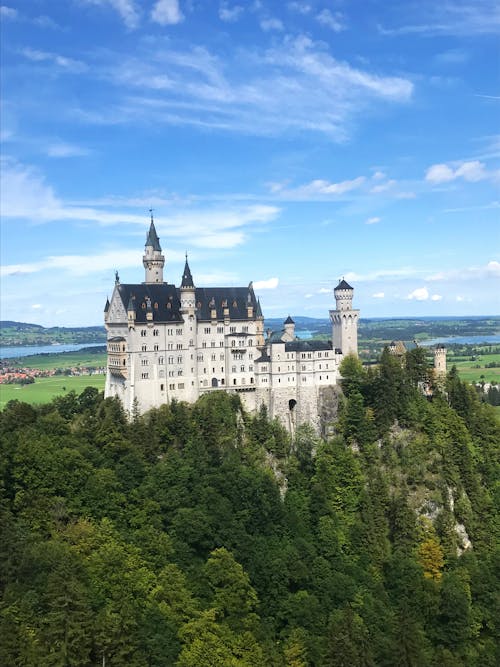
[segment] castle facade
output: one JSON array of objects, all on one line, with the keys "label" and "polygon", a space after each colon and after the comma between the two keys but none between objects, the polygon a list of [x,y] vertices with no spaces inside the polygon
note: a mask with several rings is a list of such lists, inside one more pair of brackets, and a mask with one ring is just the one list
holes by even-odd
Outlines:
[{"label": "castle facade", "polygon": [[265,405],[271,418],[278,417],[291,432],[299,423],[310,423],[319,428],[324,404],[332,401],[332,391],[339,379],[339,365],[346,354],[357,354],[357,332],[359,311],[352,308],[353,289],[344,279],[333,289],[337,308],[330,311],[332,330],[331,341],[301,340],[295,334],[295,323],[288,317],[281,332],[264,334],[264,317],[251,282],[247,287],[196,287],[187,258],[179,288],[163,280],[165,260],[152,218],[143,255],[145,281],[139,284],[121,284],[117,273],[112,298],[106,302],[104,317],[107,334],[108,359],[105,396],[118,396],[129,414],[136,409],[143,412],[174,400],[193,402],[202,394],[218,390],[239,393],[247,410],[254,411]]}]

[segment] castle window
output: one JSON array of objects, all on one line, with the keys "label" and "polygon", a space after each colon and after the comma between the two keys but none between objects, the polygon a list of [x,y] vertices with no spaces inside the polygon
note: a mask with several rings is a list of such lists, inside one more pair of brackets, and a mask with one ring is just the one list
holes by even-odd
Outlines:
[{"label": "castle window", "polygon": [[160,384],[160,390],[163,391],[164,391],[164,384],[162,384],[164,383]]},{"label": "castle window", "polygon": [[177,358],[177,362],[180,363],[182,363],[182,356],[178,356]]},{"label": "castle window", "polygon": [[175,388],[175,384],[169,384],[169,388],[170,390],[174,390]]},{"label": "castle window", "polygon": [[145,337],[147,334],[147,333],[146,329],[142,329],[141,332],[141,337]]},{"label": "castle window", "polygon": [[182,328],[178,328],[177,330],[176,328],[176,334],[177,336],[182,335],[183,331]]},{"label": "castle window", "polygon": [[178,376],[182,376],[183,374],[182,370],[178,370],[177,374]]},{"label": "castle window", "polygon": [[253,360],[253,353],[250,353],[248,358],[252,360]]},{"label": "castle window", "polygon": [[143,372],[141,375],[142,379],[148,379],[148,372]]},{"label": "castle window", "polygon": [[142,345],[142,348],[141,348],[144,353],[147,349],[147,346],[146,345]]},{"label": "castle window", "polygon": [[141,365],[146,366],[148,365],[148,360],[146,359],[142,359],[141,361]]},{"label": "castle window", "polygon": [[145,302],[143,302],[141,307],[142,307],[143,310],[146,309],[146,305]]},{"label": "castle window", "polygon": [[176,348],[178,350],[182,350],[183,348],[182,343],[177,343]]},{"label": "castle window", "polygon": [[250,379],[250,384],[253,384],[254,383],[254,379],[252,376]]},{"label": "castle window", "polygon": [[233,385],[236,385],[237,383],[236,377],[234,380],[233,378]]},{"label": "castle window", "polygon": [[230,326],[230,333],[236,333],[236,326]]},{"label": "castle window", "polygon": [[224,347],[224,341],[220,341],[220,347]]},{"label": "castle window", "polygon": [[207,345],[206,341],[203,341],[202,344],[202,348],[206,348],[207,346]]},{"label": "castle window", "polygon": [[243,365],[241,365],[240,370],[242,372],[246,371],[245,370],[245,366]]},{"label": "castle window", "polygon": [[154,329],[153,332],[153,336],[159,336],[159,331],[158,329]]},{"label": "castle window", "polygon": [[233,308],[236,308],[237,306],[237,301],[235,300],[234,299],[232,304]]},{"label": "castle window", "polygon": [[248,326],[243,326],[242,328],[242,332],[247,333],[248,333]]},{"label": "castle window", "polygon": [[167,329],[167,335],[173,335],[173,329]]},{"label": "castle window", "polygon": [[225,383],[224,379],[221,379],[221,385],[224,385]]},{"label": "castle window", "polygon": [[232,369],[231,369],[234,374],[236,371],[236,366],[232,366]]},{"label": "castle window", "polygon": [[170,310],[171,308],[171,302],[167,302],[166,307],[166,308]]},{"label": "castle window", "polygon": [[222,326],[218,326],[217,329],[217,333],[219,334],[223,334],[224,332],[224,328]]},{"label": "castle window", "polygon": [[220,360],[223,361],[225,357],[225,356],[224,354],[220,354]]},{"label": "castle window", "polygon": [[156,309],[158,309],[158,304],[156,301],[154,304],[154,309],[158,310]]},{"label": "castle window", "polygon": [[190,339],[189,341],[189,345],[190,347],[194,346],[194,342],[193,339]]},{"label": "castle window", "polygon": [[155,344],[157,345],[154,345],[154,351],[158,351],[159,349],[159,345]]},{"label": "castle window", "polygon": [[172,370],[171,369],[168,373],[169,377],[173,377],[174,375],[174,371]]},{"label": "castle window", "polygon": [[210,334],[211,330],[210,327],[205,327],[204,329],[204,333],[206,334]]},{"label": "castle window", "polygon": [[178,389],[184,389],[184,383],[179,383],[178,385]]},{"label": "castle window", "polygon": [[233,340],[231,342],[231,347],[235,347],[236,346],[236,342],[237,341]]},{"label": "castle window", "polygon": [[168,362],[169,364],[173,364],[174,362],[174,358],[173,356],[169,356],[168,358]]},{"label": "castle window", "polygon": [[248,343],[249,346],[253,346],[253,341],[251,338]]},{"label": "castle window", "polygon": [[173,343],[169,342],[167,345],[167,349],[169,350],[173,350]]},{"label": "castle window", "polygon": [[211,360],[214,361],[216,360],[216,355],[214,354],[211,355]]},{"label": "castle window", "polygon": [[221,367],[221,374],[225,373],[224,372],[224,367]]},{"label": "castle window", "polygon": [[322,354],[321,352],[318,352],[318,358],[321,358]]}]

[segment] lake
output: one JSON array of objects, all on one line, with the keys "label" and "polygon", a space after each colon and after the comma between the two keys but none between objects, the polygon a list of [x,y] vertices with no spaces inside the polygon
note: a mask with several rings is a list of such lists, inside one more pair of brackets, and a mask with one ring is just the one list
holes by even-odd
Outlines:
[{"label": "lake", "polygon": [[419,345],[428,346],[439,344],[468,344],[472,345],[477,344],[500,344],[500,335],[481,335],[465,336],[441,337],[419,341]]},{"label": "lake", "polygon": [[105,346],[105,343],[88,343],[86,344],[63,344],[36,346],[20,346],[6,347],[0,346],[0,359],[21,357],[34,355],[51,353],[52,354],[64,352],[71,352],[80,350],[86,348]]}]

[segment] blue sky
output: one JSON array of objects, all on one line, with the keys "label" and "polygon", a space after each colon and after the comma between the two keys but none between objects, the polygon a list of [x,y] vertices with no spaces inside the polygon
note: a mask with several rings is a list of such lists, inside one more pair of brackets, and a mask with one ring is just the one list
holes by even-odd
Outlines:
[{"label": "blue sky", "polygon": [[500,313],[500,115],[499,52],[500,12],[496,0],[390,2],[379,0],[230,1],[180,0],[1,0],[2,64],[1,319],[73,326],[101,324],[104,301],[111,292],[116,268],[123,282],[142,282],[144,244],[151,206],[166,259],[165,280],[179,284],[186,250],[196,285],[245,285],[252,280],[268,317],[292,315],[325,316],[333,304],[332,289],[343,275],[355,287],[355,302],[363,316],[480,315]]}]

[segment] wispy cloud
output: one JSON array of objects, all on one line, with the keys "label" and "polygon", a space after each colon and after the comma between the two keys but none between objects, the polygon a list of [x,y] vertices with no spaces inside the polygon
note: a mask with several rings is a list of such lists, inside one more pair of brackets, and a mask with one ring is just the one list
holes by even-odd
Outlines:
[{"label": "wispy cloud", "polygon": [[222,21],[230,23],[238,21],[244,12],[244,8],[240,5],[231,5],[227,2],[221,2],[219,9],[219,17]]},{"label": "wispy cloud", "polygon": [[22,54],[29,60],[35,62],[48,62],[56,65],[65,70],[72,72],[80,72],[84,71],[88,68],[85,63],[79,60],[74,59],[55,53],[38,50],[30,48],[26,48],[22,50]]},{"label": "wispy cloud", "polygon": [[380,217],[374,216],[369,218],[365,221],[365,223],[370,225],[379,223],[381,219]]},{"label": "wispy cloud", "polygon": [[83,5],[93,5],[111,9],[117,13],[127,28],[134,29],[138,26],[140,19],[140,14],[137,3],[133,0],[78,0],[76,1]]},{"label": "wispy cloud", "polygon": [[263,31],[267,32],[274,31],[283,31],[284,27],[282,21],[276,18],[268,17],[269,18],[264,18],[260,20],[260,25]]},{"label": "wispy cloud", "polygon": [[92,151],[90,149],[80,146],[63,142],[48,144],[47,150],[47,154],[49,157],[58,158],[79,157],[91,155]]},{"label": "wispy cloud", "polygon": [[347,140],[359,115],[377,103],[406,103],[412,98],[414,83],[405,78],[374,74],[333,58],[326,46],[304,37],[292,39],[286,36],[280,43],[267,50],[240,49],[226,55],[224,61],[204,47],[194,47],[189,50],[179,50],[160,47],[146,47],[142,57],[116,56],[116,62],[97,62],[95,69],[109,84],[107,104],[93,110],[91,101],[84,107],[73,111],[84,122],[117,124],[147,122],[171,125],[187,125],[253,134],[272,135],[294,132],[319,132],[338,142]]},{"label": "wispy cloud", "polygon": [[[434,2],[434,0],[423,0],[415,5],[412,13],[412,6],[407,3],[401,4],[401,24],[392,26],[379,26],[379,30],[382,34],[390,36],[411,34],[424,36],[443,35],[452,35],[459,36],[497,34],[500,30],[500,9],[497,0],[460,0],[453,2]],[[397,17],[397,12],[392,15]]]},{"label": "wispy cloud", "polygon": [[[37,224],[58,221],[78,221],[103,225],[145,225],[145,215],[130,211],[130,206],[121,208],[113,206],[112,210],[102,207],[79,205],[72,205],[60,199],[37,171],[29,167],[4,160],[1,175],[0,189],[2,214],[5,221],[12,219],[25,219]],[[279,207],[261,204],[235,204],[223,206],[205,206],[201,209],[193,207],[179,206],[168,215],[162,215],[160,211],[155,217],[156,225],[160,234],[188,245],[205,248],[231,248],[243,244],[257,225],[266,224],[277,218],[281,212]]]},{"label": "wispy cloud", "polygon": [[1,5],[0,8],[0,16],[2,19],[9,20],[15,20],[18,18],[19,14],[17,9],[5,5]]},{"label": "wispy cloud", "polygon": [[316,20],[322,25],[328,28],[337,33],[342,31],[346,28],[343,14],[339,12],[332,13],[329,9],[324,9],[316,15]]}]

